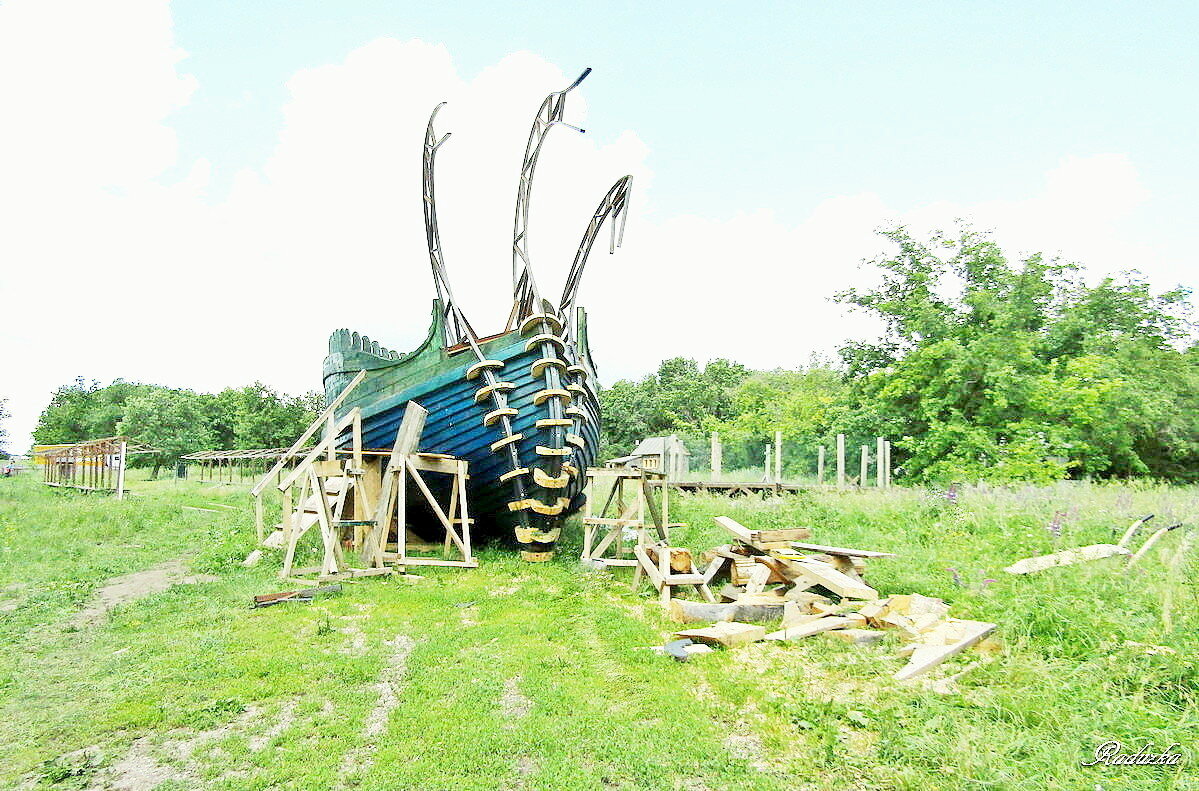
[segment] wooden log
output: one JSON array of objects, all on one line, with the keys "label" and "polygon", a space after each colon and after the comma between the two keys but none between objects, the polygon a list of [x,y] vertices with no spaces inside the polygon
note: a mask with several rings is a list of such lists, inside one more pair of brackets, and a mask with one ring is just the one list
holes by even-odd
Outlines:
[{"label": "wooden log", "polygon": [[697,602],[679,599],[671,599],[669,606],[669,615],[672,620],[679,623],[722,622],[735,621],[757,623],[773,621],[783,617],[786,602],[762,603],[737,602],[727,603],[715,603]]},{"label": "wooden log", "polygon": [[[694,562],[690,550],[685,548],[671,547],[669,550],[670,567],[673,571],[681,573],[692,573],[694,566]],[[658,563],[658,555],[656,549],[653,546],[647,547],[647,554],[654,563]]]}]

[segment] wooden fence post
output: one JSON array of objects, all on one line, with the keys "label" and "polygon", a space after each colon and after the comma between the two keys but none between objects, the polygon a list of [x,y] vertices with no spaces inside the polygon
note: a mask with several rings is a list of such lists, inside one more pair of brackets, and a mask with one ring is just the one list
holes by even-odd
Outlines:
[{"label": "wooden fence post", "polygon": [[764,463],[764,469],[765,473],[764,478],[764,482],[770,482],[772,479],[771,465],[772,451],[771,444],[767,443],[765,446]]},{"label": "wooden fence post", "polygon": [[781,431],[776,430],[774,436],[774,482],[778,483],[782,480],[781,467],[781,455],[782,435]]},{"label": "wooden fence post", "polygon": [[860,466],[859,487],[863,488],[868,485],[869,449],[869,445],[862,445],[860,449]]},{"label": "wooden fence post", "polygon": [[818,447],[817,468],[817,482],[819,486],[824,486],[825,464],[825,446],[821,445]]},{"label": "wooden fence post", "polygon": [[718,481],[721,476],[722,470],[722,447],[718,432],[713,431],[711,435],[711,480]]},{"label": "wooden fence post", "polygon": [[126,460],[127,450],[127,442],[122,442],[120,446],[120,450],[118,462],[117,481],[117,499],[120,500],[124,497]]},{"label": "wooden fence post", "polygon": [[890,488],[892,484],[891,447],[891,442],[884,440],[884,474],[885,488]]},{"label": "wooden fence post", "polygon": [[845,458],[846,447],[845,434],[838,434],[836,438],[837,442],[837,457],[836,461],[837,467],[837,487],[844,488],[846,481],[846,456]]},{"label": "wooden fence post", "polygon": [[885,484],[884,465],[884,459],[885,453],[883,437],[880,436],[876,438],[876,457],[875,461],[876,483],[876,487],[883,488]]}]

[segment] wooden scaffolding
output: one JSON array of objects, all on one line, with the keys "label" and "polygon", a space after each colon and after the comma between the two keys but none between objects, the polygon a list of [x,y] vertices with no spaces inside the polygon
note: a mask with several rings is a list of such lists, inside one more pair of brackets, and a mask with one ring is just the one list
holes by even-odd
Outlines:
[{"label": "wooden scaffolding", "polygon": [[[583,519],[584,541],[581,561],[596,566],[632,567],[634,571],[632,585],[635,590],[645,576],[655,588],[663,604],[669,603],[674,587],[693,586],[706,601],[713,602],[715,598],[708,586],[712,574],[698,572],[688,550],[671,546],[669,529],[683,525],[669,522],[669,485],[665,472],[626,467],[622,468],[591,468],[587,469],[588,493]],[[592,505],[602,501],[603,505],[595,512]]]},{"label": "wooden scaffolding", "polygon": [[[333,413],[365,375],[361,372],[251,490],[255,505],[256,532],[262,546],[284,550],[282,577],[313,575],[321,581],[403,572],[410,566],[477,567],[472,550],[466,489],[468,462],[445,454],[415,452],[428,412],[416,402],[409,402],[391,450],[363,449],[361,411],[355,407],[337,421]],[[443,534],[436,542],[421,541],[407,529],[408,513],[424,511],[431,515]],[[297,568],[294,561],[301,542],[308,536],[319,536],[321,562],[316,566]],[[264,494],[279,492],[282,519],[268,535],[265,524]],[[312,447],[300,451],[322,427],[324,437]],[[344,433],[350,432],[349,447],[337,447]],[[420,554],[435,551],[439,556]]]}]

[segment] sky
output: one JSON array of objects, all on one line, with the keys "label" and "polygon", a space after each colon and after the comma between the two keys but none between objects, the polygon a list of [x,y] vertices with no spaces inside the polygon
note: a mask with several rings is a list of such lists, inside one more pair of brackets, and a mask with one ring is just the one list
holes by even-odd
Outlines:
[{"label": "sky", "polygon": [[850,3],[408,2],[0,0],[0,220],[1,398],[8,398],[9,447],[22,450],[53,389],[78,377],[106,382],[116,378],[210,391],[261,381],[292,394],[318,389],[327,336],[338,327],[350,327],[402,352],[426,335],[432,295],[420,205],[420,147],[430,110],[445,100],[437,129],[453,135],[438,157],[438,205],[449,276],[471,322],[482,334],[501,330],[510,302],[512,210],[524,141],[541,100],[589,67],[595,70],[567,102],[566,120],[587,130],[554,129],[542,157],[533,194],[529,248],[542,294],[556,295],[594,206],[617,177],[633,175],[633,196],[623,248],[611,255],[598,243],[580,289],[602,382],[645,375],[665,356],[728,357],[757,368],[793,367],[878,331],[877,324],[832,302],[836,291],[872,282],[861,262],[887,251],[877,229],[901,222],[922,233],[963,219],[988,230],[1013,254],[1040,251],[1083,263],[1092,279],[1135,268],[1160,289],[1194,283],[1199,65],[1199,6],[1181,3],[861,2]]}]

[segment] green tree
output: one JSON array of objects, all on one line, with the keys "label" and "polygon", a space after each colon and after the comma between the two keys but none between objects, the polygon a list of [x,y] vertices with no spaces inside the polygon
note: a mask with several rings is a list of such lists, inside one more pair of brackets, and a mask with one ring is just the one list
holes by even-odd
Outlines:
[{"label": "green tree", "polygon": [[630,451],[635,444],[645,437],[675,433],[704,432],[734,415],[733,392],[749,373],[742,364],[723,359],[714,359],[701,368],[694,359],[676,357],[662,361],[657,372],[637,382],[622,380],[601,392],[605,455],[616,455]]},{"label": "green tree", "polygon": [[133,397],[126,404],[124,417],[118,425],[118,433],[129,437],[132,441],[149,445],[158,449],[158,453],[145,455],[143,463],[153,464],[152,477],[156,477],[161,466],[172,463],[182,455],[215,447],[215,435],[208,423],[204,399],[192,391],[157,389]]},{"label": "green tree", "polygon": [[841,352],[854,382],[846,418],[848,425],[898,437],[895,460],[905,474],[919,481],[964,478],[1043,481],[1070,475],[1124,476],[1129,475],[1192,476],[1199,426],[1194,412],[1181,417],[1169,404],[1194,403],[1195,351],[1179,351],[1191,342],[1185,288],[1156,294],[1136,275],[1104,280],[1092,288],[1081,281],[1078,267],[1032,255],[1013,263],[989,236],[964,227],[955,239],[939,233],[922,242],[901,228],[884,233],[895,245],[895,251],[872,262],[882,275],[882,284],[868,291],[848,290],[837,299],[884,319],[885,335],[876,342],[848,344]]},{"label": "green tree", "polygon": [[104,387],[95,381],[89,383],[80,377],[76,380],[55,390],[48,405],[39,417],[33,433],[34,441],[39,444],[53,444],[77,442],[109,436],[116,436],[117,426],[124,414],[126,402],[133,396],[165,388],[129,382],[119,379]]},{"label": "green tree", "polygon": [[281,394],[259,381],[251,385],[239,388],[228,388],[213,396],[207,405],[213,430],[219,447],[240,449],[288,446],[312,422],[318,412],[312,394],[296,397]]}]

